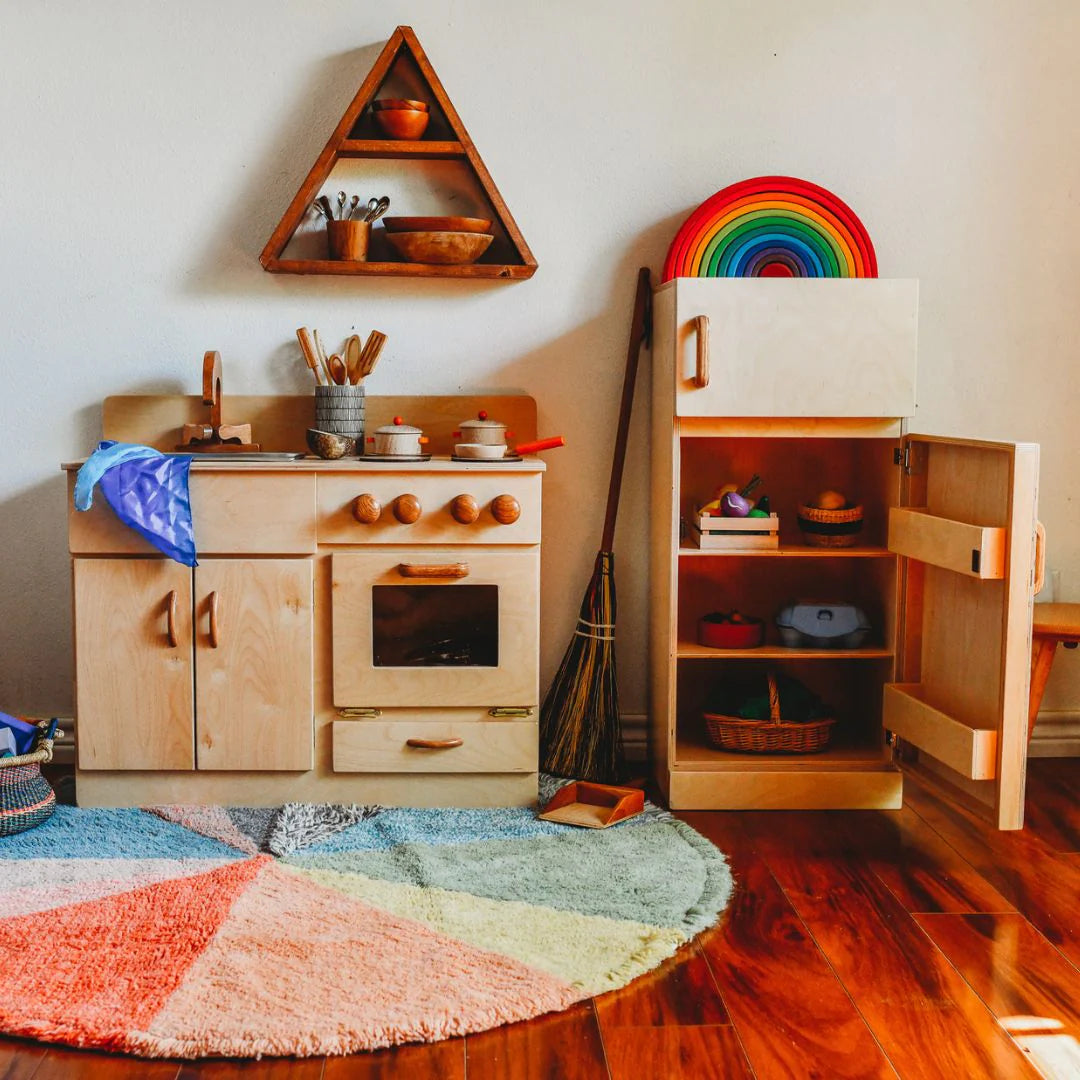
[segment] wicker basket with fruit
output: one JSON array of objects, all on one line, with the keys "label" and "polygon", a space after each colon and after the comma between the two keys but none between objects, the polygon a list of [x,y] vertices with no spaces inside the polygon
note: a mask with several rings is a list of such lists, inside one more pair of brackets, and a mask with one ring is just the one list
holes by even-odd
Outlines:
[{"label": "wicker basket with fruit", "polygon": [[829,490],[820,493],[813,502],[800,506],[797,513],[799,526],[805,543],[809,546],[822,547],[850,547],[857,544],[863,527],[863,506],[849,502],[845,496],[838,492]]}]

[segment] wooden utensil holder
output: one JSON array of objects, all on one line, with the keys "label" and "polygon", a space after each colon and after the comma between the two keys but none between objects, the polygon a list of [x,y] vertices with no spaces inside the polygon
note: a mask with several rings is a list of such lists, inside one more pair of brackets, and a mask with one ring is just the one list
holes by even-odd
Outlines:
[{"label": "wooden utensil holder", "polygon": [[366,261],[372,223],[360,220],[334,220],[327,222],[328,246],[330,259],[346,261]]}]

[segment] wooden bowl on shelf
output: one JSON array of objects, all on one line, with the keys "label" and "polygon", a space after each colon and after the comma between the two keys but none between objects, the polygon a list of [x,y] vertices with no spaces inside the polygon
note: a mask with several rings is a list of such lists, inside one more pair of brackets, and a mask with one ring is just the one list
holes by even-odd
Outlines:
[{"label": "wooden bowl on shelf", "polygon": [[445,232],[476,233],[489,233],[493,220],[467,217],[444,216],[440,217],[430,216],[420,217],[383,217],[383,228],[389,233],[438,231]]},{"label": "wooden bowl on shelf", "polygon": [[422,136],[429,123],[430,115],[427,111],[415,109],[395,108],[375,110],[373,114],[376,123],[390,139],[406,140],[417,140]]},{"label": "wooden bowl on shelf", "polygon": [[487,249],[495,237],[489,234],[449,231],[417,231],[409,232],[386,233],[386,240],[406,262],[442,265],[463,265],[475,262]]},{"label": "wooden bowl on shelf", "polygon": [[429,108],[428,104],[422,101],[418,101],[409,99],[378,99],[372,103],[372,109],[376,112],[386,110],[405,109],[428,112]]}]

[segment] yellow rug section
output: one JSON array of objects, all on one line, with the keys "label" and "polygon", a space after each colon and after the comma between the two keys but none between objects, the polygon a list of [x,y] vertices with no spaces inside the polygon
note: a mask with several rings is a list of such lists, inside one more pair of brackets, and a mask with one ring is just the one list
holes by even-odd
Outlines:
[{"label": "yellow rug section", "polygon": [[619,987],[658,965],[688,939],[678,930],[554,909],[515,901],[498,901],[443,889],[420,887],[320,869],[309,869],[283,864],[283,868],[371,905],[422,924],[442,934],[476,947],[506,955],[580,988],[583,996],[593,996]]}]

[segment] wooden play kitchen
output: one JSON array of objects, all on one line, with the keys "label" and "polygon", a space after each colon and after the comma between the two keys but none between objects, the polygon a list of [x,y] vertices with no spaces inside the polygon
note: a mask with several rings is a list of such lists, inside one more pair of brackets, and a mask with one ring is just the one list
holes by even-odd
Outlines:
[{"label": "wooden play kitchen", "polygon": [[[887,809],[902,806],[904,773],[910,771],[972,806],[1001,829],[1019,828],[1023,819],[1038,464],[1037,445],[929,437],[906,430],[915,405],[917,282],[885,279],[760,281],[750,278],[686,276],[662,283],[654,297],[651,571],[651,746],[657,782],[673,808]],[[707,727],[715,702],[732,680],[764,680],[773,673],[796,679],[830,707],[828,742],[762,752],[718,749]],[[855,648],[783,645],[774,616],[797,600],[826,600],[853,604],[869,618],[869,637]],[[722,482],[756,475],[763,477],[776,527],[757,521],[755,542],[711,544],[700,513]],[[764,622],[764,640],[747,648],[701,644],[699,625],[710,612],[746,612]],[[853,530],[842,542],[814,542],[813,528],[837,535]],[[676,256],[701,261],[702,243]],[[836,511],[807,505],[822,493],[826,503]]]},{"label": "wooden play kitchen", "polygon": [[[301,456],[312,411],[311,397],[236,397],[220,405],[226,418],[243,415],[266,455],[195,457],[189,479],[199,565],[193,570],[162,556],[98,500],[89,512],[70,512],[69,537],[73,566],[77,687],[77,795],[80,805],[146,805],[167,803],[276,804],[291,801],[472,806],[530,804],[537,797],[538,611],[543,461],[529,456],[474,462],[452,461],[449,454],[463,419],[489,408],[526,441],[536,435],[536,403],[528,397],[368,397],[366,422],[377,430],[397,415],[414,418],[426,433],[432,457],[419,463]],[[172,451],[185,424],[198,422],[204,404],[198,396],[107,397],[103,413],[105,437]],[[78,464],[66,465],[71,489]]]}]

